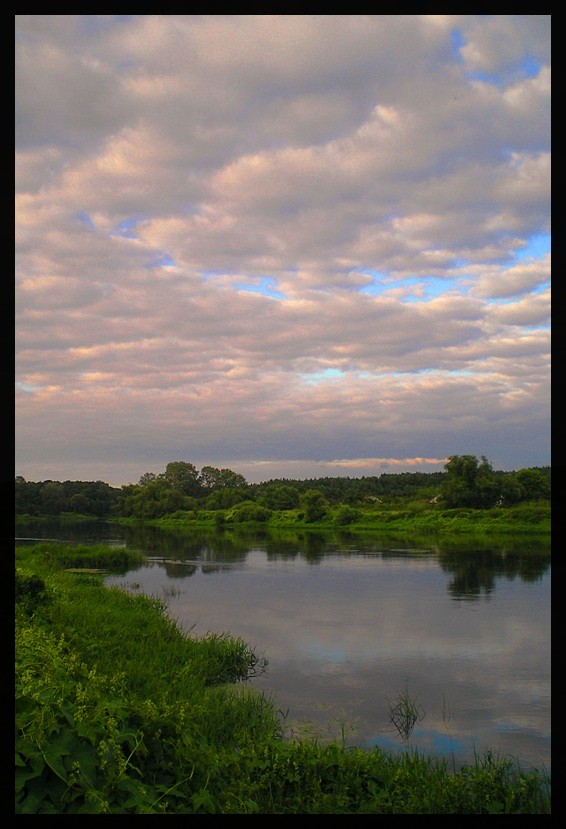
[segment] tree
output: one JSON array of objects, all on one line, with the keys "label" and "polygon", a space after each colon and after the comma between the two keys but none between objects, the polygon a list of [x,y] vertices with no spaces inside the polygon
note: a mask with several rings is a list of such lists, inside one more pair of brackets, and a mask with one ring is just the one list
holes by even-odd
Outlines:
[{"label": "tree", "polygon": [[46,481],[42,486],[40,492],[40,498],[41,510],[46,514],[57,515],[66,510],[67,506],[67,501],[65,495],[63,484],[59,482],[51,481]]},{"label": "tree", "polygon": [[209,491],[225,487],[236,488],[247,488],[247,482],[244,476],[227,468],[220,469],[212,466],[204,466],[201,470],[198,479],[199,483],[204,489]]},{"label": "tree", "polygon": [[260,503],[272,510],[288,510],[297,508],[300,502],[298,490],[290,485],[271,483],[265,488],[260,499]]},{"label": "tree", "polygon": [[491,465],[483,455],[477,468],[477,472],[475,480],[475,506],[479,508],[489,508],[495,505],[501,497],[502,493],[496,476]]},{"label": "tree", "polygon": [[453,455],[448,458],[445,468],[452,479],[463,483],[468,488],[473,488],[476,479],[478,468],[478,458],[472,455]]},{"label": "tree", "polygon": [[211,491],[221,485],[220,482],[221,477],[220,473],[220,469],[207,465],[202,468],[198,476],[199,484],[206,490]]},{"label": "tree", "polygon": [[149,520],[190,508],[190,499],[179,490],[169,485],[165,479],[159,479],[142,486],[135,487],[125,499],[124,506],[124,514],[141,519]]},{"label": "tree", "polygon": [[224,468],[220,470],[221,476],[221,486],[234,488],[247,489],[248,484],[244,476],[228,468]]},{"label": "tree", "polygon": [[227,509],[232,507],[248,498],[246,493],[242,488],[224,487],[212,491],[206,500],[206,509]]},{"label": "tree", "polygon": [[22,476],[16,476],[15,481],[15,508],[16,514],[24,514],[35,515],[40,512],[40,492],[42,487],[42,483],[26,481]]},{"label": "tree", "polygon": [[192,463],[181,461],[177,461],[168,463],[163,477],[169,486],[185,495],[192,496],[200,495],[201,487],[198,478],[198,472],[196,468]]},{"label": "tree", "polygon": [[501,499],[503,504],[508,505],[516,504],[522,500],[523,494],[521,487],[516,477],[515,473],[498,473],[498,483]]},{"label": "tree", "polygon": [[520,470],[516,473],[515,478],[521,490],[523,500],[537,500],[550,498],[551,487],[549,481],[539,470],[530,468]]},{"label": "tree", "polygon": [[160,477],[156,473],[150,472],[144,472],[140,477],[139,481],[139,485],[143,486],[156,480]]},{"label": "tree", "polygon": [[88,498],[82,493],[76,492],[68,499],[68,508],[70,512],[81,514],[89,514],[91,511],[91,504]]},{"label": "tree", "polygon": [[316,489],[309,489],[300,496],[300,503],[304,513],[305,521],[309,522],[313,522],[321,520],[326,516],[328,509],[328,503],[322,492]]},{"label": "tree", "polygon": [[453,455],[448,458],[445,468],[448,473],[448,480],[442,485],[441,493],[444,504],[448,507],[488,508],[494,505],[501,494],[496,475],[487,459],[483,455],[480,462],[474,455]]}]

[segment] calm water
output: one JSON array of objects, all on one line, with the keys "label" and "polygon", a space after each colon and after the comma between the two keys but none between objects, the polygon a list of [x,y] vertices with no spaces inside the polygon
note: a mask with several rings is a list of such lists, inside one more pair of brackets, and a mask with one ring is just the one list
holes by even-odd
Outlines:
[{"label": "calm water", "polygon": [[[166,599],[171,613],[184,628],[199,636],[213,630],[241,637],[268,660],[268,672],[251,683],[270,695],[284,715],[289,733],[345,737],[349,744],[378,745],[391,750],[414,748],[461,762],[488,751],[517,758],[521,766],[551,769],[550,748],[550,548],[511,538],[497,545],[466,539],[454,541],[363,535],[288,534],[253,536],[176,532],[99,525],[77,528],[54,527],[17,532],[20,536],[53,537],[79,543],[102,541],[143,550],[149,558],[144,566],[106,580],[133,592],[140,591]],[[407,692],[420,714],[407,741],[390,721],[392,707]]]}]

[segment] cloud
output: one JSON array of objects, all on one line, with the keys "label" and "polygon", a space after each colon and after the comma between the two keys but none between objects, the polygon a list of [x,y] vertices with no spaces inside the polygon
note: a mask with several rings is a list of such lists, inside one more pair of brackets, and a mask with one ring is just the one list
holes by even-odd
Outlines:
[{"label": "cloud", "polygon": [[519,259],[531,241],[550,232],[550,65],[547,15],[16,15],[16,238],[17,456],[21,474],[91,478],[89,468],[117,482],[137,462],[140,470],[177,458],[206,463],[230,461],[257,471],[259,462],[304,465],[351,463],[360,471],[381,457],[413,469],[411,458],[440,459],[462,450],[510,468],[549,462],[548,346],[550,261],[546,252]]}]

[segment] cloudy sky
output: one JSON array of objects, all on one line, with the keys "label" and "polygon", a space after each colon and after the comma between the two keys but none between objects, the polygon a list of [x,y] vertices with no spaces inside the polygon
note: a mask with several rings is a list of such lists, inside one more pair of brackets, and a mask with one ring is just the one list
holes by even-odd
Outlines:
[{"label": "cloudy sky", "polygon": [[497,470],[550,464],[550,15],[16,15],[16,473],[30,480],[102,480],[118,487],[175,460],[235,469],[252,482],[276,477],[299,478],[442,469],[448,454],[485,455]]}]

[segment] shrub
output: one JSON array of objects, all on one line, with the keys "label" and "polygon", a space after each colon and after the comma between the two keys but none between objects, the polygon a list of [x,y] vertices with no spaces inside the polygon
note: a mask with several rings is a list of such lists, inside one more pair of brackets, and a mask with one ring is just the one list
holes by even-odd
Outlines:
[{"label": "shrub", "polygon": [[354,508],[344,504],[341,504],[335,514],[334,519],[334,523],[341,526],[352,524],[360,520],[361,516],[361,512]]},{"label": "shrub", "polygon": [[34,574],[28,574],[19,569],[16,569],[15,576],[15,597],[16,605],[20,607],[26,612],[31,614],[38,606],[46,603],[49,599],[50,595],[44,580],[40,577]]},{"label": "shrub", "polygon": [[258,522],[263,523],[268,521],[272,513],[267,507],[251,502],[246,502],[238,506],[231,514],[233,520],[238,523],[249,522]]}]

